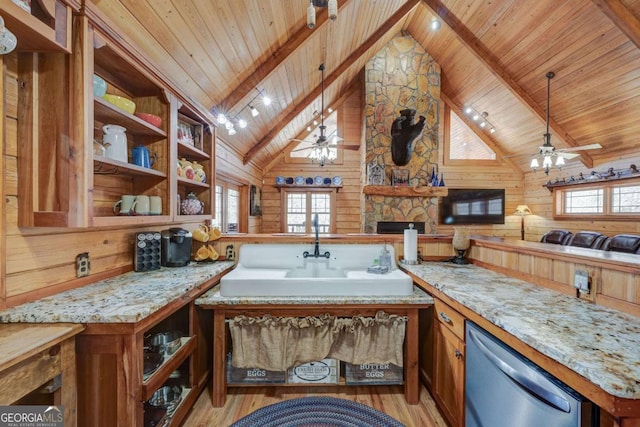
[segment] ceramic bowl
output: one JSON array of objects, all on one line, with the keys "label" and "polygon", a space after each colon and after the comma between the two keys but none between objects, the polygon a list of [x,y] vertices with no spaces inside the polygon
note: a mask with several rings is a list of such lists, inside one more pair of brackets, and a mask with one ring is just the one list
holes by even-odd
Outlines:
[{"label": "ceramic bowl", "polygon": [[106,81],[99,76],[95,74],[93,76],[93,92],[95,97],[103,97],[106,93],[107,88],[107,84]]},{"label": "ceramic bowl", "polygon": [[105,100],[123,110],[131,114],[135,112],[136,105],[133,101],[124,97],[119,96],[110,94],[105,94],[103,97]]},{"label": "ceramic bowl", "polygon": [[162,123],[162,118],[156,115],[147,113],[135,113],[134,115],[138,117],[148,123],[156,127],[160,127]]}]

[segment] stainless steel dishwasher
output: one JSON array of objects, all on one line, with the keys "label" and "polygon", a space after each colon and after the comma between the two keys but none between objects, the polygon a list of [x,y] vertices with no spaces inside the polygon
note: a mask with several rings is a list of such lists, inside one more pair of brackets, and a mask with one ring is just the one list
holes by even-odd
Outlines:
[{"label": "stainless steel dishwasher", "polygon": [[468,320],[466,324],[465,427],[599,427],[598,407],[490,334]]}]

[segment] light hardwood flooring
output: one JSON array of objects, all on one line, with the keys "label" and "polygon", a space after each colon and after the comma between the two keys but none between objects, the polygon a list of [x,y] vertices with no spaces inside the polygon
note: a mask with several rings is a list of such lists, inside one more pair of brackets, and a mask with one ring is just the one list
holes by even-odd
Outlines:
[{"label": "light hardwood flooring", "polygon": [[374,408],[389,415],[402,423],[407,427],[448,427],[437,409],[431,396],[425,388],[421,386],[420,395],[420,403],[416,405],[408,405],[405,400],[402,386],[374,386],[310,387],[273,386],[269,387],[229,387],[225,406],[221,408],[213,408],[211,404],[210,389],[205,390],[198,399],[191,412],[183,425],[187,427],[197,426],[220,427],[225,427],[254,411],[265,406],[289,399],[314,395],[328,396],[351,400]]}]

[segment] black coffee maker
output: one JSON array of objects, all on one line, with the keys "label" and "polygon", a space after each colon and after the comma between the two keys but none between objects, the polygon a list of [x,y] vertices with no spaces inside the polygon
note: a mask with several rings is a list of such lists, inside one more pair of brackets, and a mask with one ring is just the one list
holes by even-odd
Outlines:
[{"label": "black coffee maker", "polygon": [[161,231],[161,256],[163,266],[172,267],[179,267],[186,266],[190,261],[192,241],[192,234],[190,231],[180,228],[169,228],[171,229]]}]

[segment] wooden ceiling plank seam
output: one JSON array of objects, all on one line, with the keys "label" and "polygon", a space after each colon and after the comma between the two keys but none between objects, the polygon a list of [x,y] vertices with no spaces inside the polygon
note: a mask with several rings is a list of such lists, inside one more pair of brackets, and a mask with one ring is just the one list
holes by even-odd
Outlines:
[{"label": "wooden ceiling plank seam", "polygon": [[[324,9],[316,16],[316,27],[312,30],[306,26],[302,27],[283,45],[279,48],[274,53],[243,81],[231,91],[227,97],[219,103],[219,106],[226,111],[230,111],[244,98],[259,85],[264,80],[294,52],[299,48],[320,28],[331,22],[328,18],[328,11]],[[347,3],[353,0],[339,0],[339,11],[345,7]]]},{"label": "wooden ceiling plank seam", "polygon": [[[465,25],[456,17],[450,13],[440,0],[420,0],[424,3],[435,13],[442,18],[445,23],[455,32],[467,49],[477,57],[490,71],[497,78],[511,90],[512,94],[518,98],[522,102],[538,117],[544,120],[545,112],[524,89],[519,86],[504,69],[498,63],[494,57]],[[549,116],[549,125],[559,139],[570,147],[580,146],[559,123]],[[591,157],[585,152],[581,152],[580,155],[582,162],[586,167],[592,167],[593,161]]]},{"label": "wooden ceiling plank seam", "polygon": [[[499,157],[501,161],[508,163],[513,169],[516,172],[523,178],[523,171],[516,163],[509,158],[505,158],[505,153],[493,139],[483,131],[479,130],[477,124],[471,120],[470,120],[468,116],[464,114],[456,114],[478,138],[482,140],[487,146],[495,152],[497,157]],[[463,106],[459,104],[441,90],[441,100],[448,105],[450,109],[460,113],[463,110]]]},{"label": "wooden ceiling plank seam", "polygon": [[618,0],[591,0],[639,49],[640,47],[640,20],[635,16]]},{"label": "wooden ceiling plank seam", "polygon": [[[325,86],[329,86],[354,62],[368,51],[370,47],[374,45],[377,40],[382,37],[396,26],[399,20],[400,22],[411,13],[419,5],[420,0],[408,0],[405,4],[369,37],[366,42],[357,49],[330,74],[325,80]],[[289,121],[293,120],[298,113],[299,110],[303,108],[298,107],[281,113],[277,124],[272,129],[245,154],[243,161],[245,164],[249,161],[277,135]],[[304,106],[312,102],[321,92],[323,86],[319,85],[297,104],[301,106]]]}]

